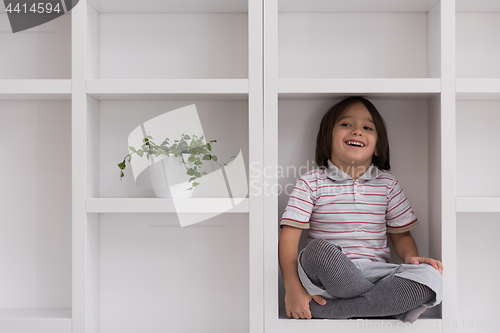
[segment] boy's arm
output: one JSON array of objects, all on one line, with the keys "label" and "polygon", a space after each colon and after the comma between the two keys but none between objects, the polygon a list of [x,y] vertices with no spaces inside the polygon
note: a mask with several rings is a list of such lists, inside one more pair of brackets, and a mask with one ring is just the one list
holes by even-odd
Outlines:
[{"label": "boy's arm", "polygon": [[409,231],[401,233],[390,233],[391,240],[398,255],[406,264],[417,264],[424,263],[429,264],[442,273],[443,267],[442,263],[438,260],[435,260],[431,258],[419,257],[417,247],[415,242]]},{"label": "boy's arm", "polygon": [[287,225],[283,225],[280,236],[278,249],[279,253],[279,261],[284,282],[285,288],[285,303],[286,313],[288,317],[292,317],[296,319],[302,318],[311,319],[311,315],[309,306],[309,302],[313,299],[319,304],[324,304],[327,302],[319,295],[310,296],[302,285],[298,275],[297,265],[298,263],[298,243],[303,229],[292,227]]},{"label": "boy's arm", "polygon": [[298,262],[298,243],[303,229],[295,228],[284,224],[281,231],[278,248],[279,257],[279,261],[286,290],[302,287],[302,285],[298,276],[297,266]]}]

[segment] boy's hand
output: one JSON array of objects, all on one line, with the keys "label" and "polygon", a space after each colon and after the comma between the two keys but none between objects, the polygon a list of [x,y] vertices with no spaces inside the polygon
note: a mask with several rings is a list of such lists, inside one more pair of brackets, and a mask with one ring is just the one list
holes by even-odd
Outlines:
[{"label": "boy's hand", "polygon": [[318,295],[311,296],[303,287],[298,288],[292,292],[285,292],[285,303],[286,313],[288,317],[298,319],[302,318],[305,319],[311,319],[312,317],[309,306],[309,302],[314,299],[318,304],[322,305],[326,305],[326,300],[322,297]]},{"label": "boy's hand", "polygon": [[433,258],[421,257],[410,257],[406,259],[405,263],[408,264],[413,264],[417,265],[423,263],[428,264],[432,266],[439,271],[442,276],[443,267],[444,268],[442,264],[439,260],[431,259]]}]

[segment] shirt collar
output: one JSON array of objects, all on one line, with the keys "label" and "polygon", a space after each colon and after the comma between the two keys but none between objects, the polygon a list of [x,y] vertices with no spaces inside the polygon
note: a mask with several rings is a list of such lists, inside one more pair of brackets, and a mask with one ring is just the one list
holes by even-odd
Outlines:
[{"label": "shirt collar", "polygon": [[[324,171],[327,176],[333,180],[353,180],[353,178],[349,175],[339,168],[328,159],[328,167]],[[362,176],[357,179],[370,180],[375,179],[383,173],[372,163]]]}]

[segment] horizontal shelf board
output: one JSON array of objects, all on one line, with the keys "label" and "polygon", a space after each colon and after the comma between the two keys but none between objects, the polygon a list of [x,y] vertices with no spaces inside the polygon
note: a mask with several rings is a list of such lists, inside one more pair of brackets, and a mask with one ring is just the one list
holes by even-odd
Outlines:
[{"label": "horizontal shelf board", "polygon": [[71,309],[0,309],[0,332],[7,332],[28,333],[39,332],[62,333],[72,333],[72,328]]},{"label": "horizontal shelf board", "polygon": [[189,99],[197,99],[212,100],[216,99],[231,100],[248,100],[248,79],[201,79],[197,80],[183,79],[170,80],[144,79],[122,80],[86,80],[86,90],[87,94],[99,100],[136,100]]},{"label": "horizontal shelf board", "polygon": [[72,333],[72,320],[69,318],[20,318],[8,319],[0,318],[0,332],[5,332],[28,333],[39,332],[62,333]]},{"label": "horizontal shelf board", "polygon": [[72,88],[71,80],[68,79],[40,80],[7,79],[9,80],[0,80],[0,100],[70,100]]},{"label": "horizontal shelf board", "polygon": [[233,207],[231,199],[225,198],[179,198],[175,199],[159,198],[87,198],[86,202],[88,213],[183,213],[221,213],[225,212],[232,213],[249,213],[249,207],[248,199],[244,198],[242,202]]},{"label": "horizontal shelf board", "polygon": [[248,1],[244,0],[220,0],[216,1],[196,0],[185,1],[185,0],[168,1],[160,0],[143,0],[139,1],[133,0],[87,0],[98,12],[173,12],[248,12]]},{"label": "horizontal shelf board", "polygon": [[414,332],[442,332],[442,319],[425,319],[425,312],[417,321],[411,324],[395,319],[350,319],[346,320],[326,319],[278,319],[278,332],[301,333],[308,333],[313,332],[317,333],[346,332],[351,332],[368,333],[376,331],[385,332],[395,331]]},{"label": "horizontal shelf board", "polygon": [[0,320],[9,319],[71,319],[72,311],[71,309],[0,309]]},{"label": "horizontal shelf board", "polygon": [[456,79],[456,95],[457,99],[462,100],[500,100],[500,79],[470,79],[463,78],[459,79]]},{"label": "horizontal shelf board", "polygon": [[416,98],[427,98],[435,96],[441,92],[441,79],[427,79],[422,79],[278,79],[278,91],[280,98],[293,98],[310,97],[315,98],[327,95],[370,95],[381,94],[405,98],[411,97]]},{"label": "horizontal shelf board", "polygon": [[459,212],[500,212],[500,198],[484,197],[456,197],[456,211]]},{"label": "horizontal shelf board", "polygon": [[328,1],[320,0],[311,0],[307,1],[299,0],[279,0],[278,7],[280,12],[428,12],[440,1],[436,0],[416,0],[412,1],[390,0],[332,0]]},{"label": "horizontal shelf board", "polygon": [[128,100],[135,100],[150,101],[159,100],[200,101],[204,101],[221,100],[225,101],[238,100],[248,101],[248,94],[213,94],[205,93],[207,94],[183,93],[167,93],[159,94],[161,93],[153,94],[133,94],[135,93],[127,94],[87,94],[98,100],[107,100],[111,101]]},{"label": "horizontal shelf board", "polygon": [[500,12],[500,2],[497,0],[476,0],[472,1],[468,0],[456,0],[456,11],[459,12]]}]

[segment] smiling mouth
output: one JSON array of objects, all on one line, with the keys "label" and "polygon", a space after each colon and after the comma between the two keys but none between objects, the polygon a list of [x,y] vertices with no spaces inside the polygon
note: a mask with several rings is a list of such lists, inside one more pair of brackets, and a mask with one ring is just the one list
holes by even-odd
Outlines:
[{"label": "smiling mouth", "polygon": [[346,141],[345,144],[347,144],[347,145],[352,147],[361,148],[365,147],[366,146],[362,143],[354,141]]}]

